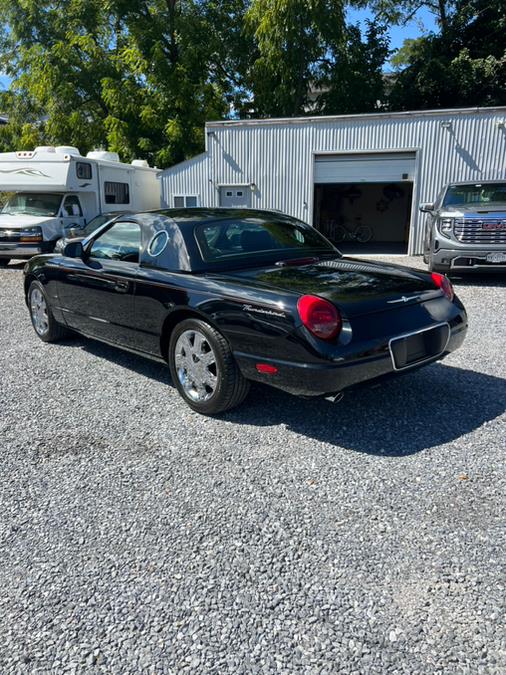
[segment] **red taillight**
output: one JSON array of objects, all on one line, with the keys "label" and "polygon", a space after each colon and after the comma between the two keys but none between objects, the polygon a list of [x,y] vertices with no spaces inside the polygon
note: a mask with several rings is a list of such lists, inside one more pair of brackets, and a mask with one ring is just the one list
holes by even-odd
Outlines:
[{"label": "red taillight", "polygon": [[342,326],[342,319],[337,309],[328,301],[318,297],[309,295],[305,295],[300,298],[297,304],[298,312],[303,324],[312,334],[321,339],[328,340],[335,338],[341,330]]},{"label": "red taillight", "polygon": [[436,286],[441,289],[447,298],[452,301],[454,297],[454,292],[452,284],[446,276],[436,272],[433,272],[431,276]]}]

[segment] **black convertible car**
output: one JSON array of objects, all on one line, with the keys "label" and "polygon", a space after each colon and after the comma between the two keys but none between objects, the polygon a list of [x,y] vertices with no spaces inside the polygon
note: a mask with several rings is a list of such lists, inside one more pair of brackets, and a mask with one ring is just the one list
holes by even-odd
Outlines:
[{"label": "black convertible car", "polygon": [[129,215],[106,224],[83,241],[66,244],[63,254],[39,255],[25,265],[25,293],[33,325],[40,339],[51,342],[72,331],[169,363],[172,379],[185,401],[199,413],[216,414],[238,405],[247,394],[250,380],[263,382],[301,396],[339,396],[344,389],[381,377],[410,370],[442,358],[462,344],[467,328],[467,316],[448,279],[440,274],[342,257],[338,250],[310,225],[275,212],[246,209],[175,209]]}]

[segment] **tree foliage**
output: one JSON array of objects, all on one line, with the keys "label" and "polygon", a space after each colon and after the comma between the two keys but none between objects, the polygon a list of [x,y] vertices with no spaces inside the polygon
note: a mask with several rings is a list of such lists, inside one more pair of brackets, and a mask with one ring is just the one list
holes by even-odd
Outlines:
[{"label": "tree foliage", "polygon": [[[75,144],[83,151],[102,146],[118,151],[125,161],[141,155],[162,168],[202,150],[204,121],[232,116],[282,116],[371,112],[377,110],[506,103],[505,45],[506,0],[402,0],[354,0],[353,5],[368,6],[373,14],[363,27],[347,24],[345,0],[0,0],[0,70],[14,79],[9,90],[0,95],[0,110],[8,114],[11,123],[0,128],[0,149],[28,149],[37,144]],[[421,6],[435,14],[438,30],[407,42],[391,60],[396,74],[385,92],[385,64],[390,56],[386,24],[407,22]]]},{"label": "tree foliage", "polygon": [[394,109],[506,105],[506,2],[502,0],[491,2],[484,0],[464,0],[446,4],[446,23],[444,31],[407,41],[393,59],[393,63],[399,70],[390,95],[390,107]]}]

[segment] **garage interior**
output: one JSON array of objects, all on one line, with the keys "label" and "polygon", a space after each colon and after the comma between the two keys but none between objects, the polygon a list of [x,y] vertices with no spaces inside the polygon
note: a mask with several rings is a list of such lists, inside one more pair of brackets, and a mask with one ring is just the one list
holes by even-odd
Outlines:
[{"label": "garage interior", "polygon": [[407,254],[411,220],[415,163],[415,153],[396,153],[325,155],[315,157],[314,185],[313,224],[345,253],[363,253]]},{"label": "garage interior", "polygon": [[[407,254],[412,203],[413,183],[405,183],[381,183],[337,184],[315,185],[314,210],[314,220],[316,227],[345,253],[364,253]],[[356,240],[356,235],[361,239],[369,239],[365,241]]]}]

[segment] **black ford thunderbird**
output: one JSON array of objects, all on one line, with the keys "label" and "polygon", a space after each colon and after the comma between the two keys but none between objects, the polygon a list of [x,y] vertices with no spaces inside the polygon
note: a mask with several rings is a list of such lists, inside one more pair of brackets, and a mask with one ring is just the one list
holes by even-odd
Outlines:
[{"label": "black ford thunderbird", "polygon": [[250,210],[193,208],[164,210],[125,216],[103,226],[81,242],[68,243],[62,254],[39,255],[25,265],[25,292],[33,326],[40,339],[51,343],[73,331],[168,363],[173,381],[184,399],[195,411],[213,415],[236,406],[245,398],[251,379],[300,395],[338,398],[343,390],[377,378],[407,371],[438,360],[461,345],[467,329],[466,313],[445,275],[344,257],[317,230],[302,222],[275,212]]}]

